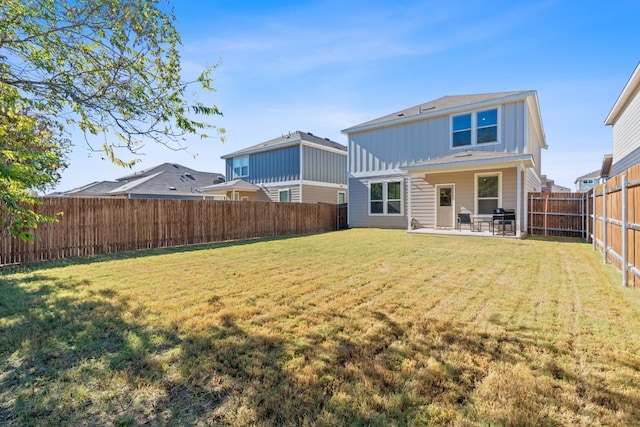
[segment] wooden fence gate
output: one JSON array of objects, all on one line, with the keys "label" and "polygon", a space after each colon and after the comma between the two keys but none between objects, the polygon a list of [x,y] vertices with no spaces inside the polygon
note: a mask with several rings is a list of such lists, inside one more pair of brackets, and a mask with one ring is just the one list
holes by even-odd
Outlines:
[{"label": "wooden fence gate", "polygon": [[528,194],[528,234],[533,235],[576,237],[590,240],[590,216],[592,212],[589,201],[589,195],[585,193],[545,193],[533,192]]}]

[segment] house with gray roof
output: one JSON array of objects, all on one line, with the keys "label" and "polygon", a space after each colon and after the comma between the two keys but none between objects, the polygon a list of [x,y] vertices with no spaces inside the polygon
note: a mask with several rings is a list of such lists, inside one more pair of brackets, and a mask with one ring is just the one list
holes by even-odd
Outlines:
[{"label": "house with gray roof", "polygon": [[221,196],[230,200],[255,200],[281,202],[324,203],[341,204],[346,202],[347,192],[346,172],[347,168],[347,151],[345,146],[326,138],[319,137],[307,132],[297,131],[222,156],[226,164],[226,183],[206,186],[199,188],[203,193]]},{"label": "house with gray roof", "polygon": [[583,192],[588,191],[594,187],[606,181],[606,178],[602,176],[602,168],[576,178],[574,182],[577,192]]},{"label": "house with gray roof", "polygon": [[610,164],[610,169],[606,169],[606,165],[603,162],[602,173],[603,176],[614,176],[623,172],[632,166],[640,163],[640,63],[639,63],[615,103],[605,121],[605,125],[612,126],[612,136],[613,146],[612,161]]},{"label": "house with gray roof", "polygon": [[541,191],[541,149],[547,147],[536,91],[516,91],[473,95],[447,96],[353,126],[342,131],[348,138],[349,227],[454,229],[459,213],[469,214],[476,221],[490,220],[495,209],[513,209],[516,214],[514,233],[519,236],[527,230],[526,195],[528,191]]},{"label": "house with gray roof", "polygon": [[221,183],[225,181],[224,177],[221,173],[202,172],[194,170],[178,164],[170,163],[163,164],[135,172],[112,181],[103,181],[95,182],[65,192],[57,193],[56,196],[85,197],[115,197],[135,199],[214,199],[213,195],[206,195],[199,191],[200,187]]}]

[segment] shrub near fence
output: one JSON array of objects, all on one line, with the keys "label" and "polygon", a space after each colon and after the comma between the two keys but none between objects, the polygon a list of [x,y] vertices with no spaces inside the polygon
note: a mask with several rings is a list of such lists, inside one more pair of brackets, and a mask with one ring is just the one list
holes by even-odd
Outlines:
[{"label": "shrub near fence", "polygon": [[335,230],[337,222],[336,205],[325,204],[275,203],[270,202],[145,199],[141,200],[102,198],[43,198],[41,205],[30,206],[36,211],[47,215],[63,212],[58,222],[42,224],[34,231],[37,237],[33,244],[8,237],[0,238],[0,265],[112,253],[123,251],[265,237],[317,233]]}]

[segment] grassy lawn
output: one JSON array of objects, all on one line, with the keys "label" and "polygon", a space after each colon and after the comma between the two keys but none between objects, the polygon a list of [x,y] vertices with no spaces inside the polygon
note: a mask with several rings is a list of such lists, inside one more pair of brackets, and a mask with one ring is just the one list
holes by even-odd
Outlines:
[{"label": "grassy lawn", "polygon": [[0,271],[0,425],[240,425],[277,426],[332,425],[577,426],[640,425],[640,292],[619,287],[620,274],[601,263],[601,256],[584,243],[565,241],[494,239],[473,237],[410,235],[403,231],[357,229],[320,235],[144,252],[86,260],[51,263]]}]

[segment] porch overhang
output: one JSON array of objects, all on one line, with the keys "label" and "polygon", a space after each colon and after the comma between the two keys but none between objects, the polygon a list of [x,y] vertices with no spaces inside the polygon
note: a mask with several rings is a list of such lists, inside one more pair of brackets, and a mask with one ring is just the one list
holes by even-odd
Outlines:
[{"label": "porch overhang", "polygon": [[222,194],[229,191],[236,192],[257,192],[261,190],[259,186],[248,182],[241,179],[237,179],[228,182],[212,185],[200,188],[199,190],[204,193]]},{"label": "porch overhang", "polygon": [[427,161],[411,164],[399,168],[411,175],[417,175],[469,171],[499,169],[519,166],[523,169],[531,168],[535,167],[535,162],[531,154],[518,154],[496,153],[473,151],[466,151],[452,155]]}]

